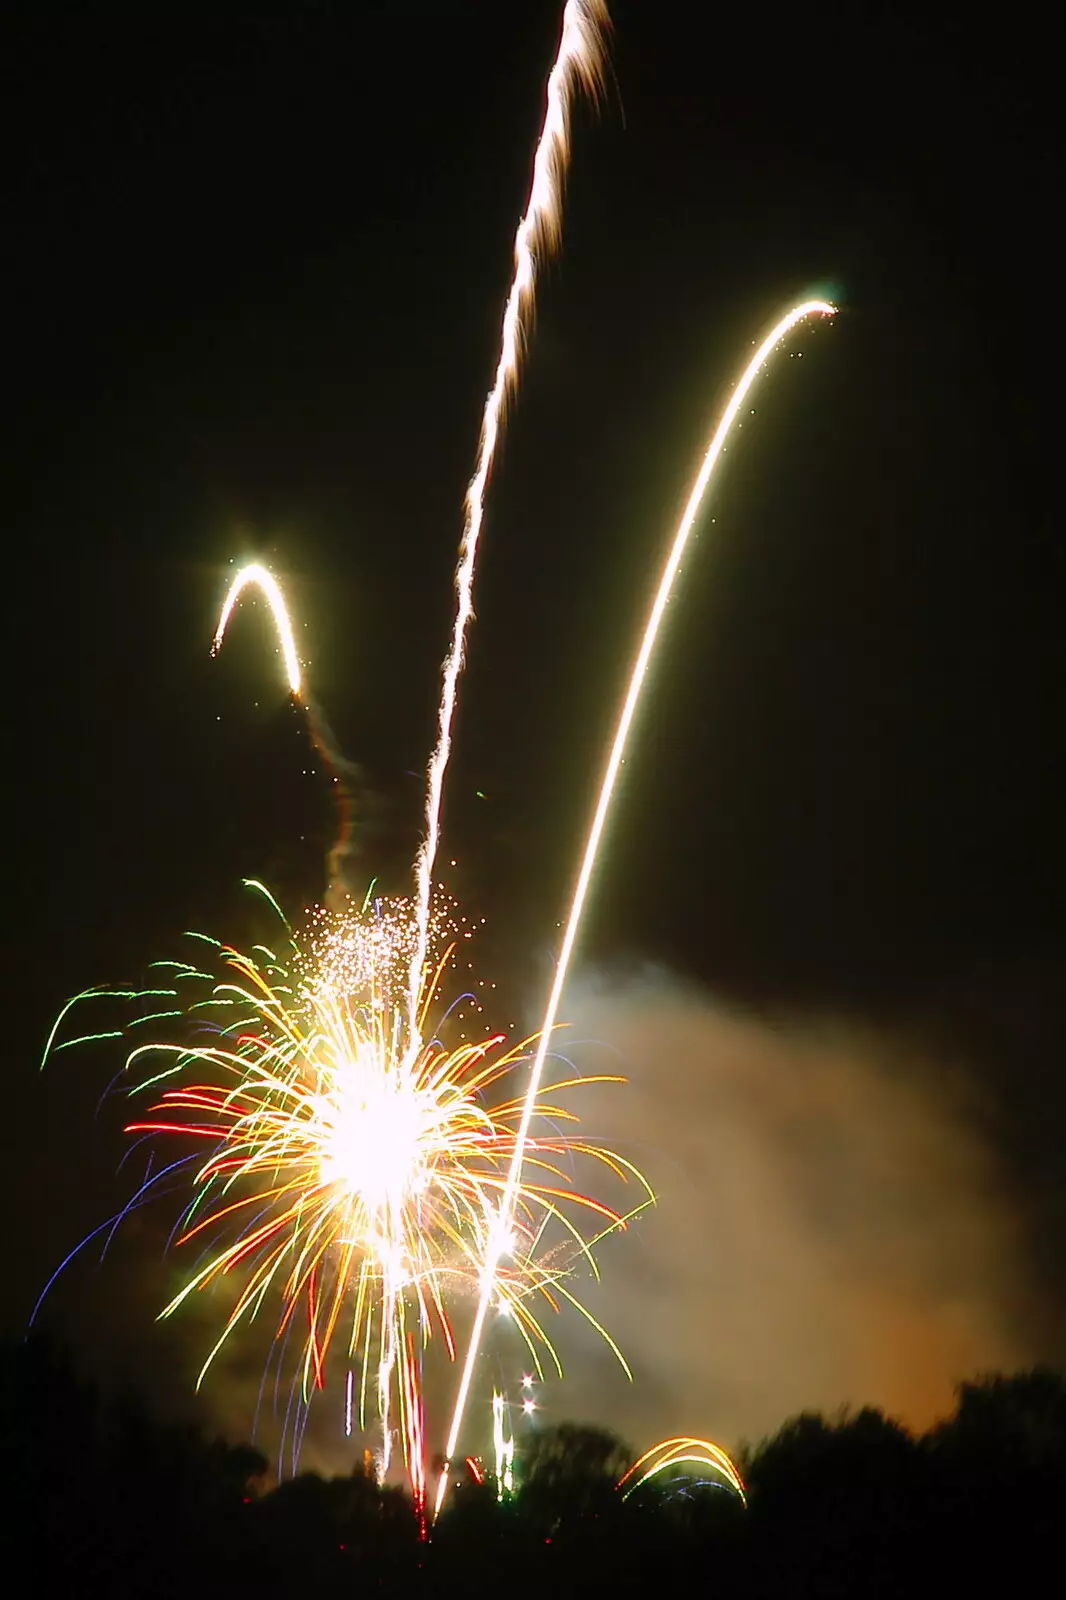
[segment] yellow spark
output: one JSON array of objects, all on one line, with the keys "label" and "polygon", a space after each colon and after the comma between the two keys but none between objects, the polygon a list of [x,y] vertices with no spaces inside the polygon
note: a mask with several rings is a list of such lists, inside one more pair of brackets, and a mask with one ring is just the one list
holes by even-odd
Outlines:
[{"label": "yellow spark", "polygon": [[260,564],[254,563],[243,567],[233,579],[223,605],[212,646],[212,654],[217,655],[222,643],[232,611],[243,590],[250,584],[258,586],[270,605],[284,660],[289,689],[293,696],[299,698],[301,691],[301,671],[291,623],[281,589],[273,575]]},{"label": "yellow spark", "polygon": [[[646,623],[642,641],[630,673],[628,688],[616,727],[571,902],[554,977],[529,1078],[522,1119],[517,1130],[512,1164],[501,1204],[500,1226],[488,1235],[495,1254],[485,1262],[482,1291],[472,1329],[445,1452],[449,1460],[454,1454],[500,1257],[499,1240],[505,1233],[520,1181],[527,1136],[582,917],[618,775],[656,641],[680,562],[727,438],[747,396],[779,344],[796,325],[809,316],[835,316],[835,307],[822,300],[810,300],[793,307],[774,325],[749,360],[713,432],[673,540]],[[438,1511],[448,1479],[441,1474],[436,1503]]]}]

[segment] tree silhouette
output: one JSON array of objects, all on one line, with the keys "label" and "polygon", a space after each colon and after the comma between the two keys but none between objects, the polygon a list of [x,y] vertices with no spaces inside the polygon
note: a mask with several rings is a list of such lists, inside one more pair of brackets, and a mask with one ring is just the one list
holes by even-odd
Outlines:
[{"label": "tree silhouette", "polygon": [[993,1375],[959,1386],[955,1416],[932,1431],[929,1437],[930,1447],[945,1459],[980,1461],[982,1473],[998,1478],[1015,1473],[1061,1471],[1066,1460],[1066,1380],[1049,1368],[1038,1368],[1011,1376]]},{"label": "tree silhouette", "polygon": [[427,1544],[410,1498],[362,1469],[328,1479],[308,1472],[265,1491],[266,1458],[252,1447],[206,1436],[197,1427],[161,1421],[132,1392],[109,1397],[43,1340],[0,1347],[0,1386],[4,1577],[16,1573],[25,1591],[59,1598],[106,1594],[110,1600],[159,1600],[322,1591],[388,1597],[469,1595],[472,1583],[501,1584],[510,1595],[642,1597],[678,1593],[735,1593],[751,1600],[775,1597],[938,1597],[1057,1587],[1066,1481],[1066,1381],[1047,1369],[962,1384],[955,1414],[919,1439],[873,1408],[831,1419],[810,1412],[794,1418],[740,1461],[750,1491],[747,1510],[726,1491],[698,1486],[687,1473],[666,1474],[625,1497],[615,1486],[634,1455],[612,1432],[568,1423],[534,1432],[519,1459],[519,1490],[500,1503],[492,1484],[459,1483]]},{"label": "tree silhouette", "polygon": [[527,1503],[542,1507],[557,1519],[579,1517],[600,1513],[617,1498],[615,1492],[618,1481],[633,1459],[633,1451],[614,1434],[598,1427],[568,1423],[563,1423],[537,1431],[523,1450],[520,1475],[523,1497]]},{"label": "tree silhouette", "polygon": [[785,1592],[834,1596],[890,1596],[912,1594],[925,1539],[929,1497],[923,1460],[915,1440],[903,1427],[872,1408],[830,1422],[818,1414],[803,1414],[789,1422],[771,1439],[764,1441],[745,1464],[750,1506],[747,1541],[759,1592]]},{"label": "tree silhouette", "polygon": [[1015,1584],[1021,1570],[1061,1566],[1061,1524],[1066,1495],[1066,1383],[1060,1375],[1045,1368],[1009,1376],[992,1375],[959,1387],[956,1413],[927,1437],[926,1446],[940,1498],[938,1525],[943,1569],[958,1573],[962,1556],[982,1583]]}]

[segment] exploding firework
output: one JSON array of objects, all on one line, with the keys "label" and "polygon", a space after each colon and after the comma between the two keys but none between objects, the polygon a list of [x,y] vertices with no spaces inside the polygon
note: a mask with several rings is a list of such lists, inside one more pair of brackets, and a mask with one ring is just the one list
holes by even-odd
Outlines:
[{"label": "exploding firework", "polygon": [[[303,982],[311,989],[336,996],[373,994],[375,1004],[386,1005],[395,1012],[402,1011],[411,956],[416,947],[418,935],[409,898],[395,896],[375,896],[373,884],[361,903],[350,900],[343,910],[333,911],[323,906],[311,907],[301,933],[297,963]],[[473,938],[476,926],[462,913],[458,901],[440,886],[430,903],[429,927],[431,948],[463,945]]]},{"label": "exploding firework", "polygon": [[[189,960],[155,964],[166,979],[122,996],[150,1003],[131,1026],[140,1034],[165,1024],[168,1034],[135,1045],[125,1063],[139,1093],[154,1092],[158,1099],[127,1131],[204,1141],[209,1153],[191,1158],[193,1196],[180,1227],[178,1246],[197,1241],[207,1256],[162,1314],[169,1317],[198,1290],[229,1289],[232,1308],[200,1374],[201,1381],[227,1338],[275,1293],[280,1301],[279,1340],[295,1325],[304,1329],[298,1376],[304,1402],[323,1384],[327,1354],[341,1336],[363,1422],[371,1395],[382,1424],[381,1474],[388,1472],[395,1427],[417,1502],[425,1501],[421,1356],[434,1332],[455,1355],[449,1305],[479,1292],[485,1260],[501,1254],[493,1239],[524,1101],[507,1088],[536,1041],[511,1045],[499,1034],[450,1046],[440,1041],[439,988],[464,930],[443,898],[431,907],[431,927],[445,943],[420,997],[418,1048],[406,1046],[405,956],[415,935],[410,901],[378,902],[344,918],[319,912],[311,920],[307,947],[290,931],[283,956],[260,944],[249,955],[196,934],[197,950],[212,950],[214,973]],[[553,1103],[538,1102],[538,1135],[528,1141],[526,1169],[506,1243],[506,1268],[493,1273],[493,1300],[519,1330],[535,1361],[559,1362],[536,1307],[582,1306],[565,1280],[581,1261],[594,1267],[590,1246],[627,1219],[574,1187],[573,1162],[585,1156],[624,1180],[644,1181],[627,1161],[558,1127],[577,1121],[554,1097],[588,1078],[553,1085]],[[597,1222],[592,1240],[578,1224],[583,1214]],[[588,1319],[622,1358],[605,1330],[585,1311]]]},{"label": "exploding firework", "polygon": [[[795,326],[811,316],[835,316],[835,308],[825,301],[809,300],[794,307],[778,320],[746,363],[730,399],[715,426],[664,565],[629,678],[582,856],[540,1034],[534,1051],[522,1117],[518,1127],[511,1167],[501,1203],[500,1225],[493,1238],[506,1237],[508,1219],[519,1190],[527,1136],[584,911],[620,769],[667,604],[686,547],[728,437],[754,385],[766,369],[773,354]],[[446,1459],[454,1455],[492,1291],[495,1264],[491,1259],[486,1263],[483,1287],[468,1346],[445,1452]],[[447,1485],[447,1473],[440,1474],[435,1508],[440,1508]]]}]

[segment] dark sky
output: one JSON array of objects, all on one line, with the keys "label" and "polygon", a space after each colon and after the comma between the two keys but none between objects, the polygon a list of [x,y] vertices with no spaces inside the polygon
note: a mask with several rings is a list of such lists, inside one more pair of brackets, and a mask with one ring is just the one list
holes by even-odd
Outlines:
[{"label": "dark sky", "polygon": [[[601,753],[647,589],[717,406],[750,342],[797,293],[830,292],[842,311],[775,374],[723,481],[672,614],[589,927],[586,952],[597,964],[647,960],[746,1003],[811,1006],[922,1030],[968,1058],[1029,1223],[1026,1244],[1050,1285],[1063,1284],[1066,914],[1063,867],[1063,547],[1051,513],[1058,290],[1047,27],[1041,8],[1014,8],[1008,28],[969,9],[866,6],[810,14],[616,0],[609,90],[599,113],[578,113],[562,255],[544,273],[532,350],[491,496],[447,819],[454,888],[490,920],[492,957],[518,1003],[535,1010]],[[308,8],[269,20],[63,15],[8,25],[5,46],[5,504],[11,784],[7,1207],[17,1220],[10,1323],[21,1326],[41,1281],[76,1236],[115,1205],[115,1128],[90,1117],[113,1064],[104,1052],[36,1074],[40,1048],[58,1004],[81,984],[127,978],[188,925],[230,932],[242,873],[267,878],[294,904],[315,895],[330,820],[297,715],[285,702],[266,624],[249,609],[218,663],[206,651],[231,560],[258,555],[288,584],[315,693],[362,777],[364,866],[397,887],[415,836],[461,514],[560,9],[552,0]]]}]

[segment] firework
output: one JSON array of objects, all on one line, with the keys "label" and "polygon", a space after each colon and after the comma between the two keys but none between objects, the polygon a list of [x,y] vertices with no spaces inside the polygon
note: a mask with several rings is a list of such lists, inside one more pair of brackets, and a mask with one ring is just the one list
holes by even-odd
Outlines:
[{"label": "firework", "polygon": [[531,189],[514,241],[514,273],[503,317],[501,344],[493,384],[485,402],[475,472],[466,494],[464,526],[455,578],[456,607],[451,642],[443,665],[436,742],[428,767],[424,838],[415,863],[418,941],[409,972],[409,1030],[414,1039],[418,994],[423,980],[428,940],[428,915],[439,836],[444,781],[451,748],[451,730],[468,626],[473,613],[472,593],[486,494],[508,402],[516,387],[533,305],[538,263],[558,244],[561,226],[563,184],[569,153],[569,117],[571,104],[578,89],[594,94],[600,89],[603,68],[602,39],[608,15],[603,0],[568,0],[564,12],[559,50],[548,80],[545,116],[534,157]]},{"label": "firework", "polygon": [[212,654],[217,655],[224,639],[230,618],[240,596],[250,584],[259,588],[270,606],[283,657],[289,690],[293,697],[299,699],[301,695],[301,668],[296,649],[292,626],[281,588],[271,573],[259,564],[250,564],[239,570],[233,580],[224,600],[212,646]]},{"label": "firework", "polygon": [[[137,1044],[125,1061],[139,1091],[158,1096],[150,1111],[130,1124],[129,1133],[190,1138],[209,1146],[206,1158],[193,1156],[193,1198],[184,1215],[177,1244],[199,1243],[207,1255],[161,1315],[170,1316],[195,1293],[213,1286],[232,1298],[228,1318],[200,1373],[201,1382],[227,1338],[274,1294],[280,1299],[279,1340],[299,1325],[304,1331],[297,1371],[303,1400],[323,1384],[327,1355],[340,1336],[353,1378],[346,1397],[347,1428],[355,1405],[363,1422],[372,1395],[382,1427],[381,1476],[389,1470],[395,1421],[416,1501],[424,1503],[423,1350],[436,1332],[454,1357],[449,1303],[478,1293],[524,1103],[506,1087],[536,1041],[510,1045],[499,1033],[446,1047],[435,1031],[440,985],[463,931],[447,901],[434,902],[431,924],[446,943],[419,1000],[419,1050],[407,1049],[404,958],[414,934],[410,901],[378,902],[344,918],[315,913],[307,946],[290,932],[283,957],[262,945],[245,954],[197,934],[198,948],[213,950],[215,973],[189,961],[159,963],[166,981],[138,993],[152,1004],[130,1025],[139,1035],[165,1024],[169,1034]],[[536,1361],[559,1363],[536,1306],[580,1305],[565,1280],[579,1259],[592,1263],[591,1244],[627,1219],[576,1189],[569,1174],[574,1158],[589,1157],[622,1179],[642,1179],[628,1162],[557,1127],[577,1121],[554,1097],[585,1079],[553,1086],[553,1102],[537,1104],[547,1132],[528,1141],[527,1176],[514,1207],[506,1270],[494,1274],[494,1302],[514,1323]],[[589,1241],[574,1215],[596,1218],[596,1237]],[[189,1023],[185,1038],[172,1037],[179,1016]]]},{"label": "firework", "polygon": [[239,569],[224,599],[210,653],[218,656],[234,607],[246,587],[252,584],[261,590],[270,606],[285,664],[290,693],[302,708],[312,744],[322,761],[330,783],[336,814],[336,832],[327,859],[327,902],[334,907],[344,899],[342,877],[344,865],[352,850],[352,810],[351,795],[342,775],[345,771],[351,776],[352,770],[339,748],[321,707],[311,698],[303,681],[288,610],[279,584],[270,572],[255,562]]},{"label": "firework", "polygon": [[[338,997],[373,993],[376,1002],[401,1012],[405,999],[409,966],[418,936],[409,898],[374,896],[374,884],[360,903],[349,898],[342,911],[320,906],[311,907],[301,934],[297,960],[302,981],[309,987]],[[431,900],[428,922],[431,948],[464,944],[474,936],[475,927],[461,911],[458,901],[440,886]]]},{"label": "firework", "polygon": [[[503,1194],[498,1228],[489,1236],[494,1255],[486,1262],[483,1287],[466,1355],[445,1452],[446,1459],[453,1456],[462,1424],[467,1397],[512,1206],[520,1185],[526,1140],[549,1048],[619,772],[668,600],[687,544],[726,441],[752,389],[779,345],[794,327],[809,316],[835,316],[835,308],[825,301],[809,300],[794,307],[778,320],[750,357],[721,416],[715,426],[667,556],[630,675],[627,690],[617,722],[570,905],[554,977],[529,1076],[527,1094],[514,1145],[512,1164]],[[439,1510],[447,1484],[447,1474],[440,1475],[436,1505]]]},{"label": "firework", "polygon": [[514,1461],[514,1440],[507,1427],[505,1399],[499,1392],[493,1391],[492,1402],[495,1480],[498,1501],[514,1491],[513,1465]]},{"label": "firework", "polygon": [[622,1477],[617,1486],[624,1498],[664,1472],[676,1472],[678,1468],[695,1467],[710,1471],[714,1475],[711,1481],[726,1486],[746,1505],[745,1486],[738,1470],[726,1451],[709,1441],[697,1438],[680,1436],[662,1441],[644,1453]]},{"label": "firework", "polygon": [[[595,94],[602,84],[603,0],[567,0],[525,209],[514,241],[514,267],[493,383],[485,403],[454,583],[455,608],[426,783],[425,824],[411,899],[351,901],[340,879],[351,841],[351,806],[336,742],[307,692],[284,599],[276,579],[258,563],[240,569],[225,596],[211,652],[218,654],[239,597],[250,584],[270,603],[291,696],[300,704],[339,808],[326,900],[279,955],[259,945],[248,955],[209,939],[211,971],[194,962],[160,962],[158,985],[135,991],[86,990],[71,1005],[119,997],[141,1004],[126,1065],[138,1092],[155,1093],[157,1102],[128,1131],[195,1142],[201,1153],[186,1158],[194,1196],[183,1213],[179,1241],[205,1252],[164,1317],[206,1288],[231,1297],[226,1322],[200,1373],[200,1382],[227,1339],[274,1298],[279,1302],[279,1368],[294,1329],[299,1393],[305,1405],[322,1385],[329,1353],[345,1355],[345,1432],[374,1408],[381,1423],[380,1474],[388,1472],[396,1433],[420,1511],[426,1498],[422,1358],[433,1337],[457,1354],[451,1318],[458,1302],[474,1310],[444,1455],[453,1458],[490,1306],[506,1313],[524,1339],[538,1375],[545,1355],[561,1368],[540,1318],[545,1308],[574,1305],[623,1356],[567,1285],[582,1261],[595,1271],[592,1246],[628,1219],[574,1188],[572,1162],[587,1157],[620,1179],[646,1183],[627,1161],[559,1128],[577,1120],[553,1099],[591,1078],[557,1082],[546,1105],[540,1084],[618,775],[672,584],[726,439],[773,349],[804,316],[834,314],[826,302],[808,301],[783,317],[752,356],[712,437],[667,559],[631,673],[585,845],[541,1031],[515,1045],[499,1033],[445,1043],[457,1026],[443,1000],[443,979],[472,929],[434,883],[444,789],[488,486],[531,323],[538,268],[559,241],[571,106],[579,90]],[[710,1467],[743,1498],[743,1485],[727,1455],[705,1440],[672,1439],[646,1453],[618,1485],[623,1493],[684,1462]],[[510,1488],[513,1452],[501,1396],[493,1395],[497,1485]],[[70,1005],[57,1020],[46,1051],[126,1034],[122,1028],[59,1039]],[[187,1169],[180,1159],[145,1181],[131,1207]],[[468,1017],[483,1014],[479,999],[467,996]],[[447,1487],[447,1468],[437,1484],[436,1510]]]}]

